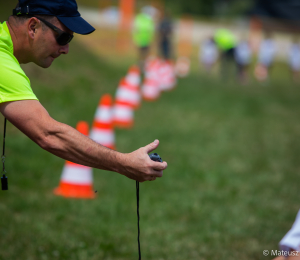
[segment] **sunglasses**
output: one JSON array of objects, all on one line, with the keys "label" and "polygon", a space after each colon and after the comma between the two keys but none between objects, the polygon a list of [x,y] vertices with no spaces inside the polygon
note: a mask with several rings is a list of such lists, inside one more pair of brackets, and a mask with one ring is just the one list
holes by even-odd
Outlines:
[{"label": "sunglasses", "polygon": [[57,35],[56,40],[59,45],[63,46],[68,44],[72,40],[74,36],[66,32],[65,32],[42,18],[36,17],[38,19],[44,23],[47,26],[57,33]]}]

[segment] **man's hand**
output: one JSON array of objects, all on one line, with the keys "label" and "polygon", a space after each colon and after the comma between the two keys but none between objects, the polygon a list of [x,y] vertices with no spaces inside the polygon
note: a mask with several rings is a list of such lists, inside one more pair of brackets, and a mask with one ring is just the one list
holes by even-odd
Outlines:
[{"label": "man's hand", "polygon": [[167,162],[156,162],[151,160],[148,154],[149,153],[157,148],[159,144],[159,140],[155,140],[154,142],[131,153],[125,155],[125,162],[126,168],[120,173],[126,176],[131,179],[141,182],[154,180],[158,177],[162,177],[164,171],[167,167]]}]

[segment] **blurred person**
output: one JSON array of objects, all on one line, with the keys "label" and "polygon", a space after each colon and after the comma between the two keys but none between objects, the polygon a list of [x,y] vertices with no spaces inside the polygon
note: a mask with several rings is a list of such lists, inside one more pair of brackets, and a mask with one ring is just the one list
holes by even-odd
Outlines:
[{"label": "blurred person", "polygon": [[265,38],[260,44],[258,56],[258,64],[256,65],[255,72],[255,77],[260,81],[265,81],[269,79],[270,70],[273,63],[276,51],[276,48],[275,43],[271,36],[271,35],[270,31],[265,34]]},{"label": "blurred person", "polygon": [[234,52],[235,59],[237,67],[238,79],[241,84],[246,84],[248,80],[248,69],[250,62],[251,64],[252,53],[249,42],[246,40],[241,40],[237,45]]},{"label": "blurred person", "polygon": [[172,50],[171,45],[172,40],[172,36],[173,28],[172,21],[169,16],[167,12],[165,10],[163,17],[160,22],[158,27],[159,45],[160,54],[163,59],[168,61],[169,60],[172,58],[172,53],[171,55]]},{"label": "blurred person", "polygon": [[214,40],[218,47],[221,53],[220,57],[221,67],[220,65],[220,70],[221,78],[227,80],[234,77],[235,62],[234,55],[234,50],[236,46],[236,38],[234,34],[229,30],[225,29],[220,29],[218,30],[217,30],[214,36]]},{"label": "blurred person", "polygon": [[[294,250],[290,252],[288,253],[290,254],[286,253],[287,254],[287,258],[285,255],[281,256],[279,256],[273,259],[274,260],[300,260],[300,255],[299,251],[294,251]],[[284,252],[283,254],[285,254]]]},{"label": "blurred person", "polygon": [[279,250],[276,252],[280,252],[276,255],[281,255],[277,257],[273,260],[300,260],[300,210],[299,210],[294,223],[291,228],[279,243]]},{"label": "blurred person", "polygon": [[133,40],[138,49],[138,58],[140,67],[142,71],[144,70],[145,62],[146,58],[149,56],[151,44],[153,43],[155,34],[155,19],[156,11],[150,7],[144,7],[139,14],[135,17],[133,25]]},{"label": "blurred person", "polygon": [[292,75],[292,78],[294,82],[299,82],[300,66],[300,45],[298,41],[299,40],[295,38],[295,39],[289,50],[288,55],[288,60]]},{"label": "blurred person", "polygon": [[216,62],[218,59],[218,50],[214,40],[213,37],[211,37],[207,39],[201,44],[199,54],[199,58],[201,62],[204,66],[205,70],[207,73],[211,73],[213,66]]},{"label": "blurred person", "polygon": [[98,144],[68,125],[59,122],[53,119],[39,101],[33,92],[29,80],[20,65],[32,62],[43,68],[51,67],[52,62],[60,56],[69,52],[69,44],[75,33],[82,34],[91,34],[95,29],[81,17],[75,0],[62,1],[58,0],[19,0],[18,5],[6,22],[0,23],[0,110],[4,117],[42,148],[63,159],[79,164],[100,169],[117,172],[131,179],[141,182],[149,180],[154,180],[158,177],[162,177],[163,171],[167,166],[166,162],[160,163],[149,160],[148,152],[155,149],[160,144],[158,140],[131,153],[126,154],[115,151]]}]

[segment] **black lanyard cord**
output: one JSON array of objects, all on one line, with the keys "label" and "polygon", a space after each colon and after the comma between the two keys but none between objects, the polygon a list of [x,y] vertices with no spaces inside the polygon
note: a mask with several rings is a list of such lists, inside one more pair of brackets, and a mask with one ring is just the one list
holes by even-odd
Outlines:
[{"label": "black lanyard cord", "polygon": [[[139,256],[139,260],[141,260],[141,256],[140,243],[140,227],[139,222],[140,218],[139,213],[139,183],[140,182],[136,181],[136,191],[137,205],[137,209],[138,225],[138,246]],[[154,161],[161,162],[163,162],[160,156],[156,153],[151,153],[153,154],[149,154],[150,159]]]},{"label": "black lanyard cord", "polygon": [[141,256],[140,243],[140,229],[139,222],[140,218],[139,213],[139,183],[140,182],[136,181],[136,191],[137,205],[137,209],[138,225],[138,246],[139,256],[139,260],[141,260]]},{"label": "black lanyard cord", "polygon": [[5,145],[6,129],[6,124],[7,120],[8,119],[4,118],[4,124],[3,141],[3,153],[1,159],[2,159],[3,167],[3,176],[1,178],[2,190],[8,190],[8,183],[7,178],[5,174],[6,173],[5,166]]},{"label": "black lanyard cord", "polygon": [[[6,124],[7,120],[8,119],[4,118],[4,128],[3,143],[3,152],[2,159],[5,159],[5,144],[6,130]],[[3,163],[3,172],[5,170],[4,161]]]}]

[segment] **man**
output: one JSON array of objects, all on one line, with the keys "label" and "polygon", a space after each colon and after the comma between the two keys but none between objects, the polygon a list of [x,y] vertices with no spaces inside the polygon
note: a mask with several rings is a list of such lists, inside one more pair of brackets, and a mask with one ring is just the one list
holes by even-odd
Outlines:
[{"label": "man", "polygon": [[155,140],[154,142],[131,153],[125,154],[114,151],[98,144],[69,126],[56,121],[51,117],[32,92],[29,80],[19,65],[33,62],[42,68],[48,68],[56,58],[69,52],[69,43],[73,37],[73,33],[88,34],[96,30],[82,18],[77,10],[76,0],[41,0],[37,1],[31,0],[19,0],[19,4],[14,11],[14,15],[9,17],[8,21],[0,24],[0,111],[8,120],[41,147],[59,157],[80,164],[96,168],[117,172],[131,179],[141,182],[154,180],[158,177],[162,177],[163,171],[167,166],[166,162],[161,163],[150,160],[148,153],[157,148],[159,141]]},{"label": "man", "polygon": [[172,36],[173,29],[172,22],[166,11],[165,11],[163,16],[160,22],[158,27],[159,37],[159,47],[160,53],[163,59],[167,61],[169,61],[172,57],[171,51],[172,52],[171,46]]},{"label": "man", "polygon": [[133,39],[134,43],[137,47],[139,52],[139,65],[142,71],[144,70],[145,62],[146,59],[149,54],[150,50],[150,47],[154,39],[155,33],[155,24],[154,20],[155,12],[153,8],[147,7],[142,9],[142,12],[137,15],[134,20],[133,27]]},{"label": "man", "polygon": [[236,38],[234,34],[229,30],[225,29],[218,29],[215,34],[214,39],[214,40],[216,44],[220,50],[221,53],[220,58],[220,70],[222,79],[228,80],[228,79],[232,78],[233,74],[233,69],[235,64],[234,55],[234,50],[236,46]]}]

